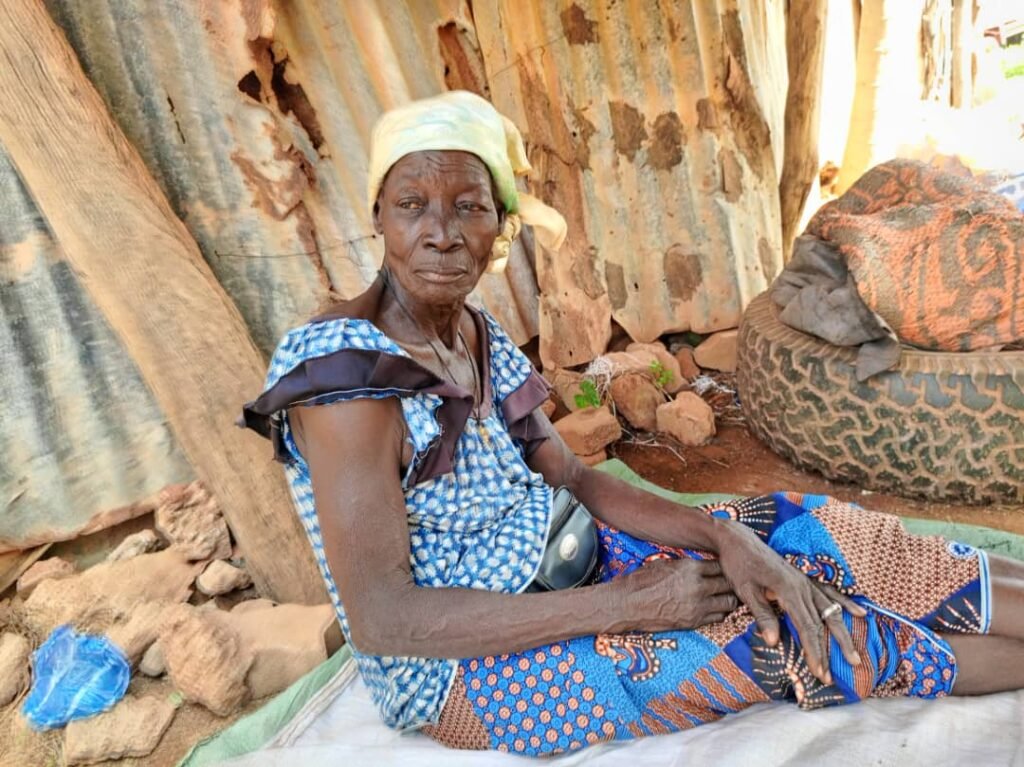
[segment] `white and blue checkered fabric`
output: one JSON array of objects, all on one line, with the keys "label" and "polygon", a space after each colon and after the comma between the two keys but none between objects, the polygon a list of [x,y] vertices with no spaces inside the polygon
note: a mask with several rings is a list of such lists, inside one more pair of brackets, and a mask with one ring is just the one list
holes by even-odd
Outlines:
[{"label": "white and blue checkered fabric", "polygon": [[[415,582],[422,587],[462,587],[509,593],[521,592],[534,577],[544,550],[550,521],[551,489],[525,463],[520,447],[510,437],[500,406],[502,401],[526,382],[533,367],[492,318],[484,312],[490,336],[490,371],[494,403],[489,416],[478,422],[470,417],[457,443],[453,472],[410,486],[407,474],[403,483],[410,535],[410,563]],[[394,728],[410,728],[437,721],[459,663],[452,659],[366,656],[353,647],[358,666],[385,723]],[[366,319],[335,319],[304,325],[287,333],[273,356],[266,382],[267,389],[304,361],[350,349],[375,350],[408,358],[408,354]],[[293,459],[284,466],[292,495],[345,634],[349,638],[346,615],[325,556],[308,467],[290,434],[286,414],[281,412],[283,439]],[[391,389],[361,389],[316,398],[319,404],[357,398],[399,396],[416,464],[442,433],[435,416],[441,397]]]}]

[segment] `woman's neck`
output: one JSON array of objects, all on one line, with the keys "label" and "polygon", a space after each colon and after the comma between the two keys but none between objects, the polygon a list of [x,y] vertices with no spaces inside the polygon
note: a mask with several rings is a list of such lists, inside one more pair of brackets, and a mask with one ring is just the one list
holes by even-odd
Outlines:
[{"label": "woman's neck", "polygon": [[392,323],[396,323],[405,331],[408,338],[418,341],[425,340],[431,344],[440,342],[450,349],[456,346],[465,300],[460,298],[455,304],[436,305],[419,301],[402,288],[401,284],[391,275],[386,272],[382,272],[386,300],[385,311]]}]

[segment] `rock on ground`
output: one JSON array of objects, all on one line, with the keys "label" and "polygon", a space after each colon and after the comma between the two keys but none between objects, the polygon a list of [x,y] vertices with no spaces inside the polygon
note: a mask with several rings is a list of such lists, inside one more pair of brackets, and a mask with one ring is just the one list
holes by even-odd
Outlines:
[{"label": "rock on ground", "polygon": [[242,644],[236,633],[218,621],[220,611],[201,612],[187,605],[179,605],[169,614],[159,638],[170,680],[186,699],[200,703],[219,716],[228,716],[237,710],[250,694],[245,679],[254,659],[252,652]]},{"label": "rock on ground", "polygon": [[687,382],[681,371],[680,366],[675,356],[670,353],[661,342],[647,344],[639,343],[630,344],[626,349],[626,353],[645,352],[653,355],[667,374],[668,381],[662,385],[665,391],[672,394],[683,388]]},{"label": "rock on ground", "polygon": [[614,378],[609,389],[618,412],[623,415],[629,424],[644,431],[652,432],[657,429],[657,408],[667,400],[659,388],[652,380],[650,374],[631,372]]},{"label": "rock on ground", "polygon": [[5,633],[0,636],[0,709],[12,701],[28,686],[29,678],[29,664],[30,646],[28,641],[19,634]]},{"label": "rock on ground", "polygon": [[[87,618],[100,621],[99,631],[107,628],[116,616],[129,615],[138,604],[155,601],[182,602],[189,598],[196,575],[202,568],[202,564],[189,562],[182,553],[173,548],[137,556],[130,559],[101,563],[73,576],[59,580],[45,580],[37,586],[24,604],[24,618],[32,629],[43,635],[49,634],[56,626],[69,622],[80,623]],[[97,628],[91,621],[90,628]]]},{"label": "rock on ground", "polygon": [[156,550],[159,546],[161,540],[153,530],[143,530],[137,533],[125,537],[119,545],[107,556],[106,561],[117,561],[130,558]]},{"label": "rock on ground", "polygon": [[695,446],[703,444],[716,433],[714,415],[710,406],[697,395],[691,392],[682,392],[674,400],[659,407],[657,411],[658,431],[668,434],[686,446]]},{"label": "rock on ground", "polygon": [[214,559],[227,559],[231,554],[231,543],[228,528],[215,499],[198,482],[183,486],[177,486],[166,489],[161,495],[159,507],[155,510],[155,524],[157,531],[169,541],[172,547],[181,551],[191,560]]},{"label": "rock on ground", "polygon": [[556,422],[555,427],[569,448],[577,455],[593,455],[621,437],[621,426],[616,418],[606,406],[573,412]]},{"label": "rock on ground", "polygon": [[275,607],[276,603],[272,600],[265,598],[257,598],[240,602],[230,609],[232,613],[240,613],[267,609]]},{"label": "rock on ground", "polygon": [[592,466],[599,464],[608,459],[608,455],[607,450],[602,449],[596,453],[589,455],[579,456],[579,460],[585,465]]},{"label": "rock on ground", "polygon": [[143,674],[150,677],[158,677],[166,673],[166,665],[162,648],[158,640],[153,642],[143,655],[138,666],[138,670]]},{"label": "rock on ground", "polygon": [[234,632],[247,652],[251,653],[254,659],[246,677],[246,683],[253,698],[258,699],[281,691],[326,659],[329,653],[341,645],[341,636],[333,606],[329,604],[313,606],[285,604],[268,609],[215,614],[212,619]]},{"label": "rock on ground", "polygon": [[129,757],[144,757],[154,750],[173,719],[176,709],[166,700],[153,696],[139,698],[128,694],[110,711],[86,719],[74,721],[68,724],[65,732],[64,755],[66,762],[70,764],[92,763]]},{"label": "rock on ground", "polygon": [[703,341],[695,350],[694,357],[697,364],[703,368],[708,368],[725,372],[735,372],[737,355],[738,329],[733,329],[715,333]]},{"label": "rock on ground", "polygon": [[161,631],[166,611],[174,604],[167,601],[142,602],[132,608],[125,621],[117,623],[104,632],[111,641],[123,650],[132,667],[138,664],[146,651],[155,642]]},{"label": "rock on ground", "polygon": [[580,409],[575,402],[575,396],[580,393],[580,384],[584,378],[582,374],[574,371],[555,368],[549,370],[545,368],[545,376],[554,390],[555,394],[571,413]]},{"label": "rock on ground", "polygon": [[228,593],[235,590],[248,587],[252,583],[251,578],[246,571],[223,560],[214,560],[196,580],[196,586],[200,592],[210,596],[216,596]]},{"label": "rock on ground", "polygon": [[36,562],[18,578],[16,591],[23,596],[44,580],[65,578],[75,574],[76,569],[74,564],[59,557],[51,557]]},{"label": "rock on ground", "polygon": [[687,346],[683,346],[676,352],[675,357],[679,366],[681,374],[686,380],[691,382],[701,375],[701,371],[694,358],[694,351],[692,347]]},{"label": "rock on ground", "polygon": [[[613,376],[624,374],[629,372],[650,373],[652,364],[660,361],[657,355],[645,348],[633,348],[632,351],[613,352],[607,353],[598,358],[611,366]],[[634,347],[647,345],[631,345]]]}]

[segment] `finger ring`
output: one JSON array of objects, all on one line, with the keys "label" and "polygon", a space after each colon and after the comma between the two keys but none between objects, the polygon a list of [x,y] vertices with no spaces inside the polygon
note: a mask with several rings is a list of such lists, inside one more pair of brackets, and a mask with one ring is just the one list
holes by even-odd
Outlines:
[{"label": "finger ring", "polygon": [[833,616],[841,613],[843,609],[840,603],[836,602],[831,602],[820,614],[821,620],[827,620]]}]

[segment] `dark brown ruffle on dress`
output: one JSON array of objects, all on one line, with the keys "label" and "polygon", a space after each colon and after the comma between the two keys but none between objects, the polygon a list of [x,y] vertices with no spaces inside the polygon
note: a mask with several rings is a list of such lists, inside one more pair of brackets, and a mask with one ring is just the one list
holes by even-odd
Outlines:
[{"label": "dark brown ruffle on dress", "polygon": [[[284,443],[278,413],[290,407],[322,404],[341,394],[363,391],[393,391],[400,396],[431,394],[441,397],[442,402],[436,414],[442,435],[416,460],[408,479],[414,485],[453,471],[456,443],[472,410],[473,396],[468,390],[442,379],[411,358],[376,350],[344,349],[327,355],[307,360],[280,378],[278,382],[255,400],[244,405],[238,425],[252,430],[272,441],[275,460],[287,463],[291,457]],[[528,379],[501,403],[502,414],[511,437],[519,442],[528,457],[547,437],[543,416],[536,410],[547,398],[551,387],[534,369]],[[484,397],[487,402],[493,401],[490,373],[490,338],[486,322],[478,312],[471,310],[484,351],[482,376],[485,386]]]}]

